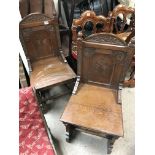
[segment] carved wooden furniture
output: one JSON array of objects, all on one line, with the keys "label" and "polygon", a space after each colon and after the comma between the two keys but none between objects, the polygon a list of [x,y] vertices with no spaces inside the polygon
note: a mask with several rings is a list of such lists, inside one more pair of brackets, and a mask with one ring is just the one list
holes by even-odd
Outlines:
[{"label": "carved wooden furniture", "polygon": [[[109,15],[111,19],[111,32],[115,34],[119,37],[124,40],[128,43],[130,42],[131,38],[133,38],[135,35],[135,9],[130,7],[125,6],[125,5],[120,4],[115,7],[112,12],[109,13]],[[124,86],[133,87],[135,86],[135,80],[134,76],[135,70],[135,57],[132,58],[132,63],[129,69],[130,74],[128,79],[124,81]]]},{"label": "carved wooden furniture", "polygon": [[84,38],[92,34],[103,32],[110,32],[111,28],[110,30],[110,18],[107,18],[101,15],[100,16],[96,16],[95,12],[93,11],[88,10],[83,13],[82,13],[80,18],[79,19],[75,19],[73,20],[72,29],[72,55],[76,60],[77,58],[77,35],[80,30],[82,33],[82,37]]},{"label": "carved wooden furniture", "polygon": [[123,135],[123,122],[122,118],[121,95],[121,85],[132,59],[134,52],[134,45],[131,43],[128,44],[124,41],[115,35],[107,33],[98,33],[82,39],[82,35],[81,32],[77,42],[78,50],[78,71],[77,80],[75,86],[73,90],[73,94],[70,99],[60,119],[66,127],[66,141],[70,141],[73,129],[77,129],[96,135],[107,138],[108,140],[108,153],[111,153],[112,146],[115,140]]},{"label": "carved wooden furniture", "polygon": [[20,89],[19,92],[19,153],[20,155],[25,154],[40,154],[57,155],[52,138],[52,136],[49,127],[48,127],[45,119],[44,116],[41,111],[37,101],[34,93],[32,87],[25,87],[27,88]]},{"label": "carved wooden furniture", "polygon": [[109,15],[111,19],[111,32],[118,35],[121,39],[126,40],[131,33],[132,32],[134,31],[135,27],[135,12],[134,8],[128,7],[124,5],[120,4],[118,5],[114,8],[112,12],[109,12]]},{"label": "carved wooden furniture", "polygon": [[38,95],[36,96],[43,98],[42,103],[43,105],[43,101],[46,101],[44,94],[45,91],[54,86],[62,84],[67,83],[75,78],[75,74],[69,66],[65,58],[61,49],[61,47],[57,22],[44,14],[34,13],[27,16],[21,21],[19,25],[20,31],[20,38],[27,60],[29,65],[30,75],[30,80],[31,86],[33,86],[36,90]]}]

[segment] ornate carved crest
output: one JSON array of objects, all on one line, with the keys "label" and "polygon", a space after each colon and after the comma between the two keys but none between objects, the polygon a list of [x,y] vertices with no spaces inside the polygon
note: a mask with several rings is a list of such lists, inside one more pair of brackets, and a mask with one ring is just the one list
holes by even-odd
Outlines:
[{"label": "ornate carved crest", "polygon": [[43,14],[39,14],[35,13],[33,14],[31,14],[27,16],[22,20],[20,24],[25,24],[35,22],[42,22],[46,21],[51,20],[51,18]]},{"label": "ornate carved crest", "polygon": [[85,41],[98,43],[105,44],[120,45],[125,46],[123,45],[127,45],[126,44],[124,41],[117,37],[111,34],[110,34],[100,33],[102,34],[94,35],[90,36],[85,39]]}]

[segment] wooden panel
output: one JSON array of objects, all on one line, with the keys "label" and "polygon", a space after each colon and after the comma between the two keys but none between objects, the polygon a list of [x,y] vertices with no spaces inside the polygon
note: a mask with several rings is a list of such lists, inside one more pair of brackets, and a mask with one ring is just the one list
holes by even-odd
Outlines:
[{"label": "wooden panel", "polygon": [[24,29],[22,35],[23,33],[23,36],[25,44],[27,51],[27,53],[29,57],[32,62],[41,58],[47,57],[50,56],[56,56],[58,52],[58,45],[57,38],[55,32],[54,27],[50,25],[51,26],[42,26],[28,29]]},{"label": "wooden panel", "polygon": [[19,26],[20,28],[20,39],[22,44],[27,58],[30,59],[30,62],[33,62],[42,58],[45,58],[51,56],[55,56],[59,55],[60,44],[60,40],[58,30],[58,26],[56,22],[49,17],[46,16],[46,15],[35,13],[37,14],[31,14],[29,15],[21,21]]},{"label": "wooden panel", "polygon": [[60,120],[64,122],[78,126],[78,128],[85,128],[91,130],[89,131],[94,131],[97,133],[103,133],[120,136],[123,136],[123,131],[122,114],[121,105],[117,103],[117,92],[114,90],[96,86],[85,84],[81,84],[76,95],[72,95],[70,99]]},{"label": "wooden panel", "polygon": [[[123,74],[124,76],[125,69],[123,69],[130,65],[128,63],[128,59],[129,55],[133,54],[130,50],[126,45],[126,43],[121,40],[117,36],[110,34],[97,34],[89,37],[84,40],[81,46],[80,56],[81,55],[78,59],[79,66],[81,70],[79,74],[81,75],[81,80],[84,82],[91,82],[107,86],[114,88],[117,88],[122,79]],[[121,47],[114,44],[116,44],[123,46]],[[111,41],[113,45],[110,45],[110,41]],[[131,55],[130,58],[131,60]]]}]

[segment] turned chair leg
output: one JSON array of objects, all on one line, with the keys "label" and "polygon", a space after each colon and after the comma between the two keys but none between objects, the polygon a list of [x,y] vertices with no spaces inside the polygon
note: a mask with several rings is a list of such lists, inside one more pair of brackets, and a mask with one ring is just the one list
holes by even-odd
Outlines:
[{"label": "turned chair leg", "polygon": [[65,124],[66,130],[66,134],[65,135],[66,137],[66,141],[69,142],[71,141],[71,138],[73,130],[73,126],[69,124]]},{"label": "turned chair leg", "polygon": [[113,146],[114,143],[117,138],[115,137],[110,137],[108,138],[107,149],[107,154],[110,154],[112,152]]}]

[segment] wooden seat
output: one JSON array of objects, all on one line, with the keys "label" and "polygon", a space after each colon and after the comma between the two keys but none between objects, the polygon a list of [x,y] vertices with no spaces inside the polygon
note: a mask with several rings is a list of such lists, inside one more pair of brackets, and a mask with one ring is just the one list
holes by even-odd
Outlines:
[{"label": "wooden seat", "polygon": [[44,14],[37,13],[33,13],[23,18],[19,25],[20,31],[20,39],[28,62],[30,73],[30,83],[36,90],[37,95],[40,102],[42,106],[44,111],[46,111],[46,102],[42,102],[47,100],[52,97],[48,95],[48,89],[54,86],[67,83],[73,81],[76,76],[76,75],[69,66],[61,48],[61,47],[58,24],[57,21],[55,21],[54,17],[53,19],[49,17]]},{"label": "wooden seat", "polygon": [[121,105],[117,103],[117,91],[115,90],[110,89],[93,85],[89,84],[81,84],[76,95],[73,95],[70,99],[61,118],[61,121],[80,126],[82,128],[87,128],[87,129],[95,131],[102,135],[104,131],[104,133],[110,134],[118,136],[123,136],[123,127],[122,116]]},{"label": "wooden seat", "polygon": [[111,153],[112,146],[115,140],[123,135],[123,122],[121,102],[121,90],[120,88],[125,78],[125,74],[129,67],[134,53],[134,46],[131,41],[128,45],[124,40],[123,40],[113,34],[105,33],[97,33],[83,39],[80,32],[77,40],[78,58],[78,71],[77,80],[70,99],[60,119],[66,127],[66,141],[70,141],[73,129],[77,129],[96,135],[107,138],[108,140],[108,153]]},{"label": "wooden seat", "polygon": [[74,78],[75,78],[75,74],[72,70],[68,65],[67,63],[64,64],[59,58],[55,57],[51,57],[49,58],[43,59],[36,62],[32,63],[33,71],[31,74],[31,85],[35,87],[35,89],[41,89],[56,85],[57,84],[62,83],[64,81],[70,80]]}]

